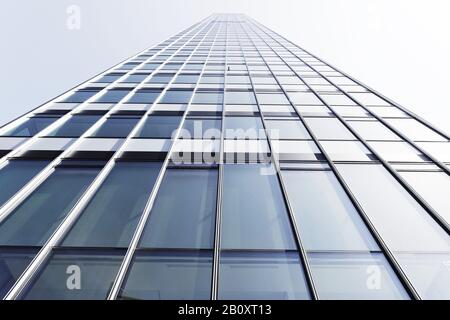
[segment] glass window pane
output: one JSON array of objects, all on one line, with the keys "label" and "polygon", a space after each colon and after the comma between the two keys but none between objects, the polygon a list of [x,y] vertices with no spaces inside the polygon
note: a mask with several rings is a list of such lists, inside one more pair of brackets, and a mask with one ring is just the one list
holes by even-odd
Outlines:
[{"label": "glass window pane", "polygon": [[154,183],[160,170],[161,163],[125,162],[118,162],[85,209],[78,220],[72,228],[63,242],[64,246],[117,247],[127,247],[129,243],[153,188]]},{"label": "glass window pane", "polygon": [[450,200],[448,195],[450,190],[450,177],[443,172],[398,172],[431,206],[450,224]]},{"label": "glass window pane", "polygon": [[197,83],[199,76],[198,74],[181,74],[175,79],[174,83],[182,83],[193,84]]},{"label": "glass window pane", "polygon": [[310,250],[374,250],[379,249],[377,245],[334,175],[332,171],[305,171],[283,170],[282,175],[287,191],[290,203],[293,209],[302,238],[305,249]]},{"label": "glass window pane", "polygon": [[356,139],[350,131],[336,118],[305,118],[305,120],[312,130],[318,139],[343,140],[352,140]]},{"label": "glass window pane", "polygon": [[97,103],[116,103],[123,99],[132,89],[130,88],[125,88],[121,89],[114,89],[108,90],[101,96],[94,101]]},{"label": "glass window pane", "polygon": [[0,207],[8,200],[36,175],[40,171],[51,161],[43,160],[10,160],[0,171]]},{"label": "glass window pane", "polygon": [[433,131],[416,120],[414,119],[384,119],[391,125],[400,132],[402,133],[412,140],[417,141],[448,141],[444,137]]},{"label": "glass window pane", "polygon": [[105,83],[109,83],[113,82],[123,76],[126,73],[109,73],[102,76],[97,80],[94,82]]},{"label": "glass window pane", "polygon": [[381,253],[310,253],[308,256],[314,282],[320,299],[340,299],[369,300],[380,299],[384,300],[397,299],[409,299],[408,295],[392,269],[384,257]]},{"label": "glass window pane", "polygon": [[221,119],[186,119],[184,123],[183,129],[181,133],[181,137],[189,139],[189,138],[194,139],[215,139],[213,138],[219,139],[221,134],[220,135],[221,129]]},{"label": "glass window pane", "polygon": [[222,210],[222,248],[241,249],[295,249],[296,247],[286,208],[274,167],[270,164],[224,164],[224,172]]},{"label": "glass window pane", "polygon": [[388,161],[393,161],[402,162],[400,161],[422,162],[428,159],[426,156],[422,155],[422,153],[413,147],[409,143],[398,141],[371,141],[367,143],[385,160]]},{"label": "glass window pane", "polygon": [[336,164],[339,170],[355,196],[390,249],[394,251],[450,251],[450,239],[446,233],[395,179],[382,165]]},{"label": "glass window pane", "polygon": [[192,103],[207,104],[222,104],[223,102],[223,92],[196,92],[193,98],[193,99]]},{"label": "glass window pane", "polygon": [[139,118],[119,118],[113,117],[107,119],[92,135],[92,137],[101,137],[108,138],[106,137],[117,138],[126,138],[132,130],[139,120]]},{"label": "glass window pane", "polygon": [[266,94],[258,93],[257,96],[259,104],[268,104],[272,105],[273,104],[290,104],[289,101],[286,96],[282,93],[272,93]]},{"label": "glass window pane", "polygon": [[193,92],[192,90],[168,90],[161,99],[159,103],[176,103],[185,104],[189,103],[191,97]]},{"label": "glass window pane", "polygon": [[144,138],[172,138],[181,121],[182,116],[162,116],[150,115],[146,120],[143,126],[138,130],[137,137]]},{"label": "glass window pane", "polygon": [[227,91],[226,94],[225,100],[227,104],[256,104],[256,100],[253,91]]},{"label": "glass window pane", "polygon": [[225,118],[225,139],[253,139],[264,138],[265,134],[263,129],[263,125],[260,117],[232,117],[230,116]]},{"label": "glass window pane", "polygon": [[286,300],[289,299],[297,300],[310,298],[301,263],[297,252],[292,252],[288,253],[282,252],[222,252],[220,261],[219,290],[219,299],[225,300],[242,299]]},{"label": "glass window pane", "polygon": [[351,127],[355,129],[355,130],[363,139],[368,140],[390,140],[395,141],[401,140],[397,135],[380,122],[376,121],[348,121]]},{"label": "glass window pane", "polygon": [[56,168],[54,173],[49,177],[4,220],[0,226],[0,244],[5,245],[21,245],[38,246],[43,244],[58,226],[99,172],[100,168]]},{"label": "glass window pane", "polygon": [[266,127],[268,131],[269,137],[272,139],[312,139],[303,124],[298,120],[266,120]]},{"label": "glass window pane", "polygon": [[137,91],[125,102],[128,103],[141,103],[150,104],[152,103],[158,98],[162,91],[160,90],[156,90],[142,89]]},{"label": "glass window pane", "polygon": [[214,228],[216,209],[217,170],[197,169],[198,170],[174,169],[168,169],[150,214],[148,222],[140,243],[140,247],[179,248],[213,248]]},{"label": "glass window pane", "polygon": [[50,125],[58,119],[57,117],[34,117],[28,119],[23,123],[12,129],[2,134],[2,136],[28,137],[31,137],[38,133]]},{"label": "glass window pane", "polygon": [[124,79],[119,82],[130,83],[139,83],[146,79],[150,74],[151,73],[134,73],[136,74],[131,74],[129,75]]},{"label": "glass window pane", "polygon": [[[100,92],[101,88],[97,88],[99,89],[85,90],[78,90],[73,93],[61,101],[61,102],[72,103],[81,103],[87,100],[99,92]],[[117,77],[118,78],[121,76]]]},{"label": "glass window pane", "polygon": [[37,252],[37,250],[32,249],[4,248],[0,250],[0,298],[4,297],[15,283],[32,260]]},{"label": "glass window pane", "polygon": [[200,83],[209,84],[222,84],[224,81],[224,77],[222,76],[211,76],[203,75],[200,81]]},{"label": "glass window pane", "polygon": [[150,78],[147,82],[148,83],[149,83],[168,84],[172,78],[173,78],[174,74],[156,74]]},{"label": "glass window pane", "polygon": [[140,253],[135,257],[128,275],[119,294],[119,299],[171,300],[205,300],[210,299],[210,295],[212,272],[212,254],[208,252],[180,252],[173,251],[167,252]]},{"label": "glass window pane", "polygon": [[74,115],[68,120],[60,126],[48,134],[48,136],[61,137],[79,137],[93,125],[97,121],[102,117],[99,115]]},{"label": "glass window pane", "polygon": [[[46,265],[21,298],[27,300],[80,300],[105,300],[121,264],[123,258],[121,253],[86,252],[74,250],[62,253],[54,252]],[[72,276],[79,275],[78,281]]]},{"label": "glass window pane", "polygon": [[296,105],[323,105],[323,104],[317,96],[311,92],[288,92],[288,95],[292,102]]}]

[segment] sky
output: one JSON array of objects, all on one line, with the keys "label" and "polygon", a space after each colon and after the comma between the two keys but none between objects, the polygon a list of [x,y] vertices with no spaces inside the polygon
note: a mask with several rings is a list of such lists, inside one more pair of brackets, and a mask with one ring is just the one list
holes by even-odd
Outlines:
[{"label": "sky", "polygon": [[[0,126],[130,56],[163,40],[213,13],[245,13],[290,40],[361,81],[429,121],[444,131],[450,133],[450,104],[449,100],[450,48],[449,32],[450,28],[450,0],[308,0],[120,0],[27,0],[4,0],[0,13],[0,65]],[[80,28],[70,28],[70,8],[75,5],[80,11]]]}]

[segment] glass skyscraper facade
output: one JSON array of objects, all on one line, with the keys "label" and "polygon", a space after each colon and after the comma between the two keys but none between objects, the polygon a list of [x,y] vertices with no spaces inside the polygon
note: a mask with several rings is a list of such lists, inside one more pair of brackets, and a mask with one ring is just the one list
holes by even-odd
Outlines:
[{"label": "glass skyscraper facade", "polygon": [[137,54],[0,128],[0,297],[10,299],[450,299],[450,143],[448,135],[402,107],[245,15],[216,14]]}]

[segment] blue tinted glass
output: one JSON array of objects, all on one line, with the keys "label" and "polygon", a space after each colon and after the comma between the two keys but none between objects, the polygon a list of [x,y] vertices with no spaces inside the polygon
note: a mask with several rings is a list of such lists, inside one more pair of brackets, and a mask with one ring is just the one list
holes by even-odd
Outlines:
[{"label": "blue tinted glass", "polygon": [[10,160],[7,165],[0,170],[0,207],[10,198],[17,192],[28,182],[42,169],[51,161],[44,160],[40,161],[36,160]]},{"label": "blue tinted glass", "polygon": [[140,253],[135,257],[130,270],[119,294],[119,299],[171,300],[198,299],[206,300],[210,298],[212,263],[212,254],[204,252],[199,253],[181,252],[168,252]]},{"label": "blue tinted glass", "polygon": [[202,76],[200,83],[215,84],[223,84],[224,82],[224,77],[222,76],[204,76],[206,75]]},{"label": "blue tinted glass", "polygon": [[6,248],[0,249],[0,298],[3,298],[18,279],[22,273],[26,268],[34,257],[37,251],[30,249]]},{"label": "blue tinted glass", "polygon": [[216,207],[217,171],[204,169],[193,170],[179,169],[169,169],[166,173],[162,184],[159,190],[146,227],[141,240],[140,246],[145,247],[176,248],[212,248],[214,236],[214,226]]},{"label": "blue tinted glass", "polygon": [[120,82],[131,83],[139,83],[143,81],[145,79],[151,74],[149,73],[139,73],[137,74],[131,74],[129,75],[123,80]]},{"label": "blue tinted glass", "polygon": [[102,117],[99,115],[74,115],[68,120],[56,129],[49,133],[48,136],[63,137],[79,137],[92,126],[95,122]]},{"label": "blue tinted glass", "polygon": [[181,137],[185,138],[202,139],[209,139],[214,138],[219,139],[220,137],[221,123],[221,119],[186,119],[184,123],[183,129],[181,133]]},{"label": "blue tinted glass", "polygon": [[223,92],[197,92],[194,96],[193,101],[192,103],[197,104],[222,104],[223,102]]},{"label": "blue tinted glass", "polygon": [[265,134],[263,129],[263,125],[260,117],[229,117],[231,116],[225,118],[224,128],[225,132],[225,139],[252,139],[265,138]]},{"label": "blue tinted glass", "polygon": [[290,300],[308,299],[310,298],[301,263],[297,252],[288,253],[280,252],[222,252],[220,261],[219,290],[219,299],[241,299]]},{"label": "blue tinted glass", "polygon": [[295,249],[296,247],[288,217],[288,214],[274,167],[267,164],[224,164],[224,180],[222,210],[222,248],[237,249]]},{"label": "blue tinted glass", "polygon": [[27,198],[15,209],[10,213],[0,226],[0,245],[23,245],[38,246],[43,244],[49,237],[71,209],[95,177],[99,171],[99,168],[57,168],[53,174],[49,177]]},{"label": "blue tinted glass", "polygon": [[283,170],[282,174],[289,200],[296,218],[296,222],[301,233],[304,246],[308,250],[378,250],[378,247],[355,209],[334,175],[332,171],[305,171]]},{"label": "blue tinted glass", "polygon": [[137,137],[146,138],[171,138],[175,131],[178,127],[181,120],[181,116],[157,116],[153,115],[148,117],[145,122],[143,126],[142,126],[137,134]]},{"label": "blue tinted glass", "polygon": [[123,259],[122,254],[118,253],[90,252],[92,251],[71,253],[67,253],[53,253],[46,265],[21,298],[28,300],[54,299],[61,300],[94,299],[106,299],[109,291]]},{"label": "blue tinted glass", "polygon": [[186,70],[192,70],[201,71],[203,68],[204,64],[189,64],[189,63],[184,66],[185,71]]},{"label": "blue tinted glass", "polygon": [[149,83],[153,83],[168,84],[172,78],[173,78],[174,74],[165,75],[161,74],[155,74],[151,79],[147,81]]},{"label": "blue tinted glass", "polygon": [[158,63],[147,63],[143,65],[140,69],[147,70],[155,70],[162,64]]},{"label": "blue tinted glass", "polygon": [[66,246],[83,246],[98,247],[102,246],[117,247],[126,247],[129,243],[152,190],[155,181],[161,167],[161,163],[146,163],[134,162],[132,163],[118,162],[85,209],[80,217],[68,234],[63,243]]},{"label": "blue tinted glass", "polygon": [[102,76],[97,80],[94,82],[100,82],[109,83],[113,82],[123,76],[126,73],[113,73],[109,74],[106,74]]},{"label": "blue tinted glass", "polygon": [[256,100],[253,91],[227,91],[226,94],[226,100],[225,100],[227,104],[256,104]]},{"label": "blue tinted glass", "polygon": [[61,102],[74,103],[81,103],[87,100],[99,92],[102,89],[99,89],[95,90],[80,90],[76,91],[72,94],[66,98],[61,101]]},{"label": "blue tinted glass", "polygon": [[106,137],[123,138],[127,137],[139,120],[138,118],[109,118],[100,126],[92,136],[95,137]]},{"label": "blue tinted glass", "polygon": [[321,299],[355,299],[359,300],[364,299],[409,299],[408,295],[382,253],[348,252],[336,252],[334,253],[314,253],[308,254],[309,258],[309,262],[313,278],[318,294]]},{"label": "blue tinted glass", "polygon": [[108,90],[101,96],[97,99],[96,98],[95,102],[100,103],[116,103],[123,99],[131,90],[132,89],[116,89],[114,90]]},{"label": "blue tinted glass", "polygon": [[157,99],[161,92],[160,90],[151,90],[143,89],[135,92],[126,102],[127,103],[152,103]]},{"label": "blue tinted glass", "polygon": [[195,84],[197,81],[199,77],[199,75],[197,74],[181,74],[175,79],[174,83],[184,83]]},{"label": "blue tinted glass", "polygon": [[3,136],[29,137],[33,136],[41,131],[54,122],[59,119],[56,117],[34,117],[30,118],[23,123],[12,129],[4,133]]},{"label": "blue tinted glass", "polygon": [[265,122],[268,133],[271,139],[311,139],[311,137],[302,123],[298,120],[269,120]]},{"label": "blue tinted glass", "polygon": [[160,102],[163,103],[189,103],[190,99],[192,95],[193,91],[189,90],[168,90],[164,95],[161,100]]}]

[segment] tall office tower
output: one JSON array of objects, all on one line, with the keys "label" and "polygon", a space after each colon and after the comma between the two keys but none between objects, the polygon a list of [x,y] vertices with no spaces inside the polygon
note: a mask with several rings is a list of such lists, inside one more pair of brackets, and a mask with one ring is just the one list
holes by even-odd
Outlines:
[{"label": "tall office tower", "polygon": [[0,213],[0,296],[10,299],[450,299],[450,180],[449,176],[450,148],[449,136],[402,107],[245,15],[214,15],[111,68],[1,128]]}]

